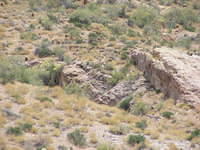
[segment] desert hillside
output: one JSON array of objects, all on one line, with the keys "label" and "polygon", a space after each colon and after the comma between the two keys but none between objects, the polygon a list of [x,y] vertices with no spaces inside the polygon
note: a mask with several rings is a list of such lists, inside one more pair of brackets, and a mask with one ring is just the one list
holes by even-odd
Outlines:
[{"label": "desert hillside", "polygon": [[0,0],[0,150],[200,150],[200,0],[195,0]]}]

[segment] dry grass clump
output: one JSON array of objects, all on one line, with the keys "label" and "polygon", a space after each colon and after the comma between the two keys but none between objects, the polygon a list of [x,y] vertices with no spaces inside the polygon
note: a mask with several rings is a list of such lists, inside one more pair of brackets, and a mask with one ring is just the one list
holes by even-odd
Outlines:
[{"label": "dry grass clump", "polygon": [[0,127],[2,128],[6,123],[7,122],[6,119],[2,113],[0,113]]}]

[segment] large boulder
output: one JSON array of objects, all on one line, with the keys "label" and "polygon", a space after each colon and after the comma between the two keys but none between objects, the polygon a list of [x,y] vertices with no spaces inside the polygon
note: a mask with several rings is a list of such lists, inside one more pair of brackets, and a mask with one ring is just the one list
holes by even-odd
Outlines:
[{"label": "large boulder", "polygon": [[200,109],[200,56],[190,56],[181,51],[163,47],[164,48],[157,48],[150,52],[145,52],[141,50],[135,50],[132,54],[132,58],[139,69],[144,72],[144,76],[148,79],[155,88],[161,90],[166,96],[171,97],[178,101],[182,101],[186,102],[199,109]]}]

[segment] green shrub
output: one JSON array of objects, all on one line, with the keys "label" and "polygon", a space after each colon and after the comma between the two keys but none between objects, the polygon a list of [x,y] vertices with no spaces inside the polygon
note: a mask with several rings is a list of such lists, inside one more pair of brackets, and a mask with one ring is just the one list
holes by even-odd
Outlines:
[{"label": "green shrub", "polygon": [[33,125],[29,123],[26,123],[21,125],[21,129],[26,132],[29,132],[32,128]]},{"label": "green shrub", "polygon": [[156,15],[157,17],[156,11],[150,8],[149,8],[139,7],[141,8],[137,8],[134,12],[129,18],[128,23],[130,26],[134,25],[134,24],[141,28],[142,28],[147,25],[151,24],[155,19]]},{"label": "green shrub", "polygon": [[137,102],[139,103],[134,104],[132,108],[131,107],[131,112],[136,115],[144,115],[148,112],[149,108],[150,107],[146,104],[142,102]]},{"label": "green shrub", "polygon": [[98,145],[97,150],[115,150],[115,149],[112,145],[107,143],[103,143],[103,144]]},{"label": "green shrub", "polygon": [[145,137],[141,135],[129,135],[128,138],[128,144],[132,145],[133,146],[136,144],[144,143],[145,139]]},{"label": "green shrub", "polygon": [[182,25],[185,29],[190,31],[194,31],[196,29],[191,25],[194,23],[199,22],[199,18],[196,12],[191,9],[187,8],[171,8],[171,10],[166,14],[165,15],[166,20],[165,22],[167,27],[171,29],[175,28],[176,26],[176,24],[178,24]]},{"label": "green shrub", "polygon": [[125,110],[129,110],[130,106],[130,103],[133,98],[132,96],[129,96],[125,98],[120,102],[119,107],[120,108]]},{"label": "green shrub", "polygon": [[44,67],[45,71],[45,74],[41,75],[40,77],[45,85],[52,86],[58,85],[60,81],[60,74],[63,67],[63,66],[58,64],[58,65],[50,63],[49,65],[48,63],[48,65]]},{"label": "green shrub", "polygon": [[42,57],[46,57],[54,55],[54,53],[50,48],[49,49],[50,45],[49,41],[46,40],[42,41],[42,42],[35,51],[34,54],[37,55],[42,58]]},{"label": "green shrub", "polygon": [[39,38],[35,33],[29,32],[23,32],[22,34],[21,32],[20,38],[24,40],[37,40]]},{"label": "green shrub", "polygon": [[57,47],[53,49],[53,53],[54,53],[56,57],[58,57],[60,61],[63,60],[64,60],[64,55],[65,57],[64,53],[66,52],[62,49],[63,48]]},{"label": "green shrub", "polygon": [[82,133],[78,130],[76,130],[72,132],[67,135],[68,138],[74,145],[79,146],[85,146],[86,144],[86,139]]},{"label": "green shrub", "polygon": [[90,25],[91,23],[95,23],[106,24],[109,22],[107,18],[105,17],[107,16],[103,16],[101,11],[99,9],[95,9],[94,11],[94,9],[84,8],[79,8],[81,9],[77,9],[75,12],[74,11],[70,17],[69,21],[75,25],[79,27],[86,27]]},{"label": "green shrub", "polygon": [[71,39],[80,40],[81,38],[81,30],[77,27],[75,27],[71,26],[73,27],[69,26],[65,26],[64,28],[64,32],[68,34],[69,34],[69,35]]},{"label": "green shrub", "polygon": [[163,111],[162,116],[168,119],[170,119],[174,114],[175,113],[169,112],[164,112]]},{"label": "green shrub", "polygon": [[88,42],[93,45],[97,45],[104,37],[104,34],[99,32],[91,32],[90,34],[89,32],[88,38]]},{"label": "green shrub", "polygon": [[113,19],[117,19],[118,17],[122,17],[122,18],[126,17],[126,7],[125,6],[115,5],[109,5],[105,8],[104,12],[107,16],[108,15],[109,18]]},{"label": "green shrub", "polygon": [[160,4],[163,5],[168,6],[172,5],[175,1],[176,0],[160,0]]},{"label": "green shrub", "polygon": [[75,83],[74,84],[73,82],[69,84],[64,87],[66,93],[68,94],[72,94],[85,95],[85,88],[80,86],[79,84]]},{"label": "green shrub", "polygon": [[141,122],[136,122],[136,127],[142,129],[143,130],[147,127],[147,123],[146,120],[142,120]]},{"label": "green shrub", "polygon": [[24,134],[23,133],[21,129],[22,128],[16,127],[10,127],[8,128],[6,133],[9,134],[17,136]]},{"label": "green shrub", "polygon": [[51,98],[47,97],[38,97],[37,99],[41,102],[53,102],[53,100]]},{"label": "green shrub", "polygon": [[190,49],[192,43],[192,39],[189,37],[185,37],[180,39],[175,43],[176,46],[181,47],[188,49]]},{"label": "green shrub", "polygon": [[55,16],[51,14],[48,14],[48,15],[39,19],[39,22],[42,26],[42,28],[43,26],[45,30],[52,30],[52,26],[57,23],[59,22],[58,18]]},{"label": "green shrub", "polygon": [[37,10],[41,9],[42,3],[42,1],[40,0],[28,0],[29,4],[29,6],[31,9],[36,11]]},{"label": "green shrub", "polygon": [[191,140],[196,137],[200,137],[200,129],[195,129],[195,130],[191,132],[191,134],[188,138],[188,140]]},{"label": "green shrub", "polygon": [[125,25],[121,24],[113,24],[115,25],[110,25],[109,28],[111,30],[112,34],[117,35],[122,35],[127,33],[127,27]]},{"label": "green shrub", "polygon": [[123,124],[121,124],[111,127],[109,131],[113,134],[118,135],[123,135],[128,133],[129,129],[129,127]]},{"label": "green shrub", "polygon": [[119,71],[113,71],[112,73],[112,77],[107,80],[107,82],[113,86],[115,86],[120,80],[124,79],[125,76],[123,72]]},{"label": "green shrub", "polygon": [[40,77],[43,73],[44,72],[38,69],[33,67],[29,68],[23,65],[23,61],[24,59],[20,57],[16,57],[12,56],[13,57],[3,57],[1,58],[0,69],[0,83],[4,84],[9,82],[18,81],[27,83],[37,85],[41,85],[42,83],[42,81]]}]

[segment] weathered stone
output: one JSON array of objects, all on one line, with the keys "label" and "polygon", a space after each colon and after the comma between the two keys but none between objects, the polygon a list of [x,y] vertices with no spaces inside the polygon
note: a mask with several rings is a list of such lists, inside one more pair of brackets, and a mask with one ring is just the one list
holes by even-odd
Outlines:
[{"label": "weathered stone", "polygon": [[148,85],[145,83],[145,79],[142,77],[140,77],[134,80],[128,81],[122,81],[120,82],[115,86],[98,97],[96,100],[99,103],[111,105],[115,105],[116,104],[124,98],[131,94],[134,94],[142,90],[146,90],[146,87],[144,86]]},{"label": "weathered stone", "polygon": [[166,96],[171,97],[177,100],[186,102],[194,106],[199,108],[200,104],[200,57],[196,56],[190,56],[182,52],[173,49],[167,48],[158,48],[150,53],[144,52],[140,50],[135,50],[132,54],[132,58],[135,62],[139,69],[144,72],[144,75],[151,83],[156,89],[160,89]]},{"label": "weathered stone", "polygon": [[83,83],[87,81],[88,79],[88,77],[85,71],[81,68],[76,65],[66,65],[68,66],[64,66],[64,67],[61,74],[61,84],[63,85],[68,84],[74,82],[79,83]]}]

